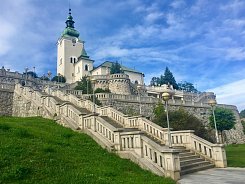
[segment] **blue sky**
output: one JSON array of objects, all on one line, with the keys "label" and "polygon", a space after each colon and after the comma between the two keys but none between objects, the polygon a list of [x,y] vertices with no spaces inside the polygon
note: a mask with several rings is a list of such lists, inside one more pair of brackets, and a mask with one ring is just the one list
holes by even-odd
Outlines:
[{"label": "blue sky", "polygon": [[[214,91],[217,95],[218,102],[223,103],[237,105],[240,111],[245,108],[245,0],[141,0],[71,0],[71,6],[76,28],[80,33],[80,38],[86,42],[86,49],[91,58],[95,60],[95,66],[106,60],[118,61],[124,65],[134,68],[145,73],[145,80],[147,85],[153,76],[158,76],[164,73],[165,66],[169,67],[178,82],[183,81],[192,82],[200,91]],[[42,75],[49,70],[56,73],[56,41],[65,27],[65,21],[68,14],[68,0],[16,0],[10,1],[0,0],[0,23],[1,27],[0,42],[0,65],[15,71],[23,72],[25,66],[32,69],[35,65],[37,74]]]}]

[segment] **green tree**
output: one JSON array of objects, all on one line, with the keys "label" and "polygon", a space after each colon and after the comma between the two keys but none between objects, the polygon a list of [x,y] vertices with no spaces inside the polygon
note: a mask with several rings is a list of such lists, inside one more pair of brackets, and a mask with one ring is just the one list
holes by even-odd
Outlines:
[{"label": "green tree", "polygon": [[[196,135],[205,139],[209,141],[214,142],[213,136],[210,130],[206,129],[202,121],[201,122],[198,118],[184,110],[183,108],[179,108],[178,110],[172,111],[170,109],[169,113],[170,127],[173,128],[174,131],[181,130],[194,130]],[[165,128],[167,127],[166,114],[163,104],[159,103],[158,103],[154,109],[153,111],[155,116],[154,117],[153,122]]]},{"label": "green tree", "polygon": [[172,85],[174,89],[178,89],[178,86],[174,77],[172,73],[168,68],[167,66],[164,73],[164,76],[162,80],[163,84],[168,84]]},{"label": "green tree", "polygon": [[47,76],[44,75],[38,79],[42,80],[49,81],[49,78]]},{"label": "green tree", "polygon": [[245,118],[245,109],[243,110],[239,113],[241,118]]},{"label": "green tree", "polygon": [[123,71],[120,64],[117,62],[116,63],[112,63],[112,66],[110,70],[110,74],[123,73]]},{"label": "green tree", "polygon": [[95,93],[111,93],[111,92],[108,88],[104,89],[100,88],[96,88],[98,89],[95,89]]},{"label": "green tree", "polygon": [[164,75],[162,75],[159,77],[154,77],[152,78],[150,83],[152,86],[156,86],[165,84],[169,84],[173,86],[174,89],[178,89],[178,86],[172,73],[167,66],[164,73]]},{"label": "green tree", "polygon": [[[28,75],[33,77],[34,78],[38,78],[38,77],[36,73],[32,71],[28,71],[27,74]],[[23,74],[25,75],[27,73],[24,72]]]},{"label": "green tree", "polygon": [[198,92],[198,91],[194,86],[192,83],[188,82],[184,81],[186,82],[180,83],[178,83],[178,87],[181,91],[182,90],[189,92]]},{"label": "green tree", "polygon": [[[217,107],[214,111],[215,115],[216,123],[218,131],[229,130],[233,128],[235,124],[235,117],[233,113],[230,109],[220,108],[222,107]],[[213,114],[211,114],[210,118],[209,116],[210,125],[213,129],[214,127],[214,121]]]},{"label": "green tree", "polygon": [[73,89],[78,90],[82,90],[85,95],[88,91],[89,94],[92,94],[93,93],[92,84],[90,80],[86,77],[84,77],[86,76],[82,77],[81,81],[78,82],[78,85]]},{"label": "green tree", "polygon": [[60,82],[61,83],[65,83],[66,82],[66,78],[63,76],[55,76],[50,80],[53,81]]}]

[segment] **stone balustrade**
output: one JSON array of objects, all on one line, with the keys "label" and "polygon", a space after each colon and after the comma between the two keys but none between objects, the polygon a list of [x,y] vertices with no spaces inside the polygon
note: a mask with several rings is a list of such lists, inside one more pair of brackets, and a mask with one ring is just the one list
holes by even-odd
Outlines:
[{"label": "stone balustrade", "polygon": [[[124,152],[132,154],[137,158],[136,162],[140,163],[140,165],[144,165],[150,169],[155,173],[171,177],[177,181],[180,177],[180,170],[179,151],[175,149],[170,149],[152,140],[156,139],[163,143],[168,143],[167,130],[140,116],[130,117],[120,112],[109,106],[105,107],[99,107],[89,100],[83,99],[79,99],[75,94],[66,94],[59,90],[51,90],[50,92],[53,96],[43,94],[43,93],[26,86],[22,87],[21,85],[17,84],[14,91],[20,96],[24,97],[26,101],[33,102],[32,106],[35,108],[41,107],[47,110],[50,118],[59,117],[60,121],[66,122],[72,129],[80,129],[86,132],[104,147],[108,147],[112,150],[114,150],[119,154],[124,154]],[[226,159],[223,145],[213,144],[194,135],[193,131],[172,131],[171,133],[173,146],[183,146],[215,163],[216,167],[226,167]],[[117,128],[102,118],[102,116],[106,116],[121,124],[124,128]],[[81,112],[79,108],[84,108],[93,113],[93,108],[95,108],[96,113],[85,114]],[[125,128],[137,128],[139,129],[132,129],[127,131]]]}]

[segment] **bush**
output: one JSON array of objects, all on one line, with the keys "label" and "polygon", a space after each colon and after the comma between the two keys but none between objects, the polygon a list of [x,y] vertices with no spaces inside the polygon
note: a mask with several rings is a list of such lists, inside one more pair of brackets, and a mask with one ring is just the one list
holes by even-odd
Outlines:
[{"label": "bush", "polygon": [[108,88],[104,89],[100,88],[98,88],[93,92],[96,93],[111,93],[109,89]]},{"label": "bush", "polygon": [[[233,128],[235,124],[235,117],[233,113],[230,109],[226,109],[218,107],[214,110],[215,116],[216,121],[217,129],[222,132],[224,130],[229,130]],[[212,114],[209,118],[210,122],[210,125],[213,129],[214,127],[214,119]]]},{"label": "bush", "polygon": [[[184,110],[185,109],[181,108],[173,112],[170,109],[169,114],[170,128],[173,128],[174,131],[183,130],[192,130],[196,131],[193,133],[198,136],[211,142],[214,142],[213,136],[211,132],[211,130],[205,128],[205,127],[202,121],[201,122],[198,118]],[[154,108],[154,112],[155,118],[154,116],[153,122],[165,128],[167,127],[166,114],[165,110],[162,104],[161,103],[157,103],[159,104]]]}]

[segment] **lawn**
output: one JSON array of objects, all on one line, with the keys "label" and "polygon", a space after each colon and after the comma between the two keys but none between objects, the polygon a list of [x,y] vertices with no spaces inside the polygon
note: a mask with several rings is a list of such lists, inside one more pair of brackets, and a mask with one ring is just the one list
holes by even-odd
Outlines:
[{"label": "lawn", "polygon": [[172,179],[157,176],[148,171],[143,170],[139,166],[128,160],[119,158],[116,154],[110,153],[103,149],[94,141],[90,137],[85,134],[75,132],[67,128],[62,127],[51,120],[40,118],[24,118],[0,117],[0,183],[46,183],[51,184],[56,183],[63,184],[70,184],[87,183],[91,184],[104,183],[104,184],[111,183],[154,183],[158,184],[163,183],[175,183]]},{"label": "lawn", "polygon": [[226,148],[227,162],[229,167],[245,167],[245,144],[240,144],[236,145],[230,145],[226,146]]}]

